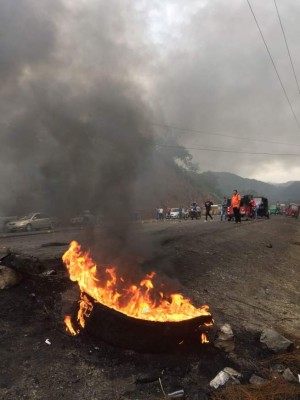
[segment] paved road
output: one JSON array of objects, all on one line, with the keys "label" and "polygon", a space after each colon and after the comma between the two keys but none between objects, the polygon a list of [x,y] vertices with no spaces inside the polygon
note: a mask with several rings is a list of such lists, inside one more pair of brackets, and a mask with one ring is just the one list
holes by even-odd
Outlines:
[{"label": "paved road", "polygon": [[[4,253],[9,249],[14,252],[41,258],[58,257],[67,249],[68,245],[73,239],[81,243],[87,243],[92,232],[84,228],[76,228],[70,227],[62,229],[28,232],[4,233],[0,234],[0,253]],[[133,223],[127,233],[130,241],[145,242],[151,242],[153,246],[169,237],[175,238],[183,235],[192,236],[194,232],[196,235],[203,233],[203,234],[230,230],[235,228],[234,222],[220,222],[220,218],[215,218],[206,222],[204,218],[197,220],[184,220],[180,222],[177,220],[166,220],[162,222],[154,220],[144,221]],[[102,243],[105,236],[107,239],[107,227],[104,225],[96,228],[93,232],[97,242]],[[109,239],[113,241],[113,235],[118,234],[118,225],[116,225]],[[250,224],[254,221],[249,222],[245,222],[245,224]],[[258,223],[264,220],[259,220]]]}]

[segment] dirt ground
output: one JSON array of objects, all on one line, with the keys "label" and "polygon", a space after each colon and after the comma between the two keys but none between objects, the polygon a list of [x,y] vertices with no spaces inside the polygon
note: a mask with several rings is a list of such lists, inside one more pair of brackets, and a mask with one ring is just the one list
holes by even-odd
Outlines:
[{"label": "dirt ground", "polygon": [[[9,249],[14,255],[3,260],[3,264],[12,265],[23,273],[24,279],[19,285],[0,292],[0,399],[11,400],[23,399],[34,400],[70,399],[94,400],[135,399],[142,400],[163,398],[157,377],[161,377],[166,392],[184,389],[187,399],[206,399],[210,397],[209,381],[226,365],[242,370],[245,380],[255,371],[257,361],[269,355],[259,344],[259,334],[264,327],[272,327],[293,341],[296,347],[300,344],[300,221],[277,216],[269,220],[244,222],[240,225],[230,222],[211,221],[157,222],[136,224],[134,230],[136,235],[152,243],[153,250],[145,260],[145,269],[150,268],[173,280],[180,291],[197,305],[208,304],[214,317],[216,327],[225,322],[231,323],[235,336],[236,350],[230,356],[210,345],[185,354],[141,354],[111,346],[86,335],[69,337],[64,330],[62,306],[64,296],[73,286],[61,261],[61,257],[71,239],[82,240],[84,235],[81,229],[47,233],[16,235],[1,235],[0,242],[3,254]],[[47,275],[43,273],[53,269],[57,274]],[[45,344],[47,338],[51,344]],[[96,234],[101,236],[101,230]]]}]

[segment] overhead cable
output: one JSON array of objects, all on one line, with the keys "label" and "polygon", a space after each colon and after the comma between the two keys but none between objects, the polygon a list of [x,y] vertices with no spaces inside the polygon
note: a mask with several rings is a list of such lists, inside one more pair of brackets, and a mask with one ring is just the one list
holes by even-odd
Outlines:
[{"label": "overhead cable", "polygon": [[155,143],[156,147],[178,148],[182,149],[183,148],[187,150],[191,150],[206,151],[215,152],[232,153],[239,154],[258,155],[279,156],[295,156],[299,157],[300,155],[300,154],[290,153],[278,153],[258,152],[248,152],[238,151],[226,149],[206,148],[204,147],[188,147],[176,145],[172,145]]},{"label": "overhead cable", "polygon": [[277,13],[281,28],[285,42],[287,50],[290,60],[292,68],[294,75],[298,90],[298,91],[300,95],[300,90],[298,81],[294,66],[291,55],[287,41],[285,33],[281,19],[277,5],[276,0],[274,0],[274,2]]},{"label": "overhead cable", "polygon": [[232,135],[225,134],[208,131],[195,129],[185,128],[167,124],[159,123],[153,123],[150,125],[158,126],[170,129],[175,129],[180,131],[196,133],[199,133],[203,135],[214,136],[218,136],[227,138],[231,138],[252,142],[263,142],[263,143],[283,145],[295,147],[300,147],[300,144],[279,142],[275,141],[259,139],[255,139],[243,137]]},{"label": "overhead cable", "polygon": [[260,27],[256,17],[252,8],[249,0],[246,0],[248,4],[252,14],[257,26],[265,46],[273,66],[277,75],[279,81],[288,103],[290,107],[292,113],[299,129],[300,129],[300,124],[295,113],[290,100],[288,96],[285,88],[281,79],[278,71],[267,44]]}]

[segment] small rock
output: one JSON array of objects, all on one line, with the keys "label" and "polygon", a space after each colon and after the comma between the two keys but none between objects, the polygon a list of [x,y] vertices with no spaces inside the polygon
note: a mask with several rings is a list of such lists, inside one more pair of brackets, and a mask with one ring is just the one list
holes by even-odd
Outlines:
[{"label": "small rock", "polygon": [[227,323],[225,323],[225,324],[221,326],[217,333],[217,336],[214,342],[214,346],[226,352],[232,352],[235,348],[233,331],[232,330],[231,326]]},{"label": "small rock", "polygon": [[57,273],[57,271],[55,270],[47,270],[49,271],[45,271],[42,275],[46,276],[50,276],[58,274]]},{"label": "small rock", "polygon": [[268,248],[272,248],[274,246],[270,243],[269,243],[265,246]]},{"label": "small rock", "polygon": [[289,382],[298,382],[297,378],[295,376],[289,368],[286,368],[283,373],[282,375],[285,380]]},{"label": "small rock", "polygon": [[168,395],[166,396],[171,399],[183,398],[184,396],[184,391],[185,390],[181,389],[174,392],[166,394]]},{"label": "small rock", "polygon": [[0,289],[8,289],[19,284],[22,280],[22,275],[18,272],[11,268],[3,265],[0,265]]},{"label": "small rock", "polygon": [[230,325],[231,324],[226,323],[220,327],[218,334],[218,338],[222,340],[231,340],[234,336],[232,329]]},{"label": "small rock", "polygon": [[284,337],[274,330],[269,328],[267,328],[262,331],[260,339],[260,342],[266,345],[268,349],[276,353],[286,352],[287,351],[293,348],[293,342]]},{"label": "small rock", "polygon": [[210,386],[216,389],[220,386],[226,385],[224,384],[230,379],[230,375],[229,375],[225,372],[224,371],[220,371],[213,380],[210,381]]},{"label": "small rock", "polygon": [[286,367],[282,364],[275,364],[271,366],[270,369],[275,372],[279,374],[282,374],[284,372],[285,368]]},{"label": "small rock", "polygon": [[226,367],[222,370],[227,373],[231,376],[237,378],[242,378],[242,374],[238,372],[232,368],[228,367]]},{"label": "small rock", "polygon": [[210,381],[210,386],[216,389],[220,386],[224,386],[227,382],[231,384],[240,384],[240,381],[235,377],[237,376],[241,377],[241,374],[231,368],[227,367],[226,368],[218,373],[214,379]]},{"label": "small rock", "polygon": [[267,380],[263,378],[262,378],[259,376],[254,374],[250,377],[249,382],[249,383],[257,385],[263,384],[263,383],[267,382]]}]

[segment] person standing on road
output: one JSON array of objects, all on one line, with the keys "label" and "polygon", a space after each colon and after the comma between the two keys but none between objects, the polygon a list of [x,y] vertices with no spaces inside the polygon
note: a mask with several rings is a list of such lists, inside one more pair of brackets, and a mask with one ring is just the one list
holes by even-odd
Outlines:
[{"label": "person standing on road", "polygon": [[222,221],[223,219],[224,216],[224,220],[225,222],[227,219],[227,198],[225,197],[224,196],[223,201],[221,206],[221,210],[220,221]]},{"label": "person standing on road", "polygon": [[240,211],[240,207],[241,197],[238,193],[236,189],[235,191],[234,189],[231,201],[231,204],[232,206],[235,219],[236,224],[237,223],[241,223]]},{"label": "person standing on road", "polygon": [[207,221],[207,217],[209,216],[212,221],[213,218],[210,213],[211,207],[213,205],[213,201],[212,203],[211,199],[208,200],[204,203],[206,211],[206,217],[205,221]]},{"label": "person standing on road", "polygon": [[252,217],[255,219],[257,219],[257,205],[254,199],[252,198],[254,197],[251,197],[250,202],[250,206],[252,209]]},{"label": "person standing on road", "polygon": [[179,216],[179,222],[181,222],[183,214],[183,208],[181,205],[179,208],[179,213],[178,218]]},{"label": "person standing on road", "polygon": [[161,206],[159,209],[159,219],[160,221],[164,221],[164,210]]}]

